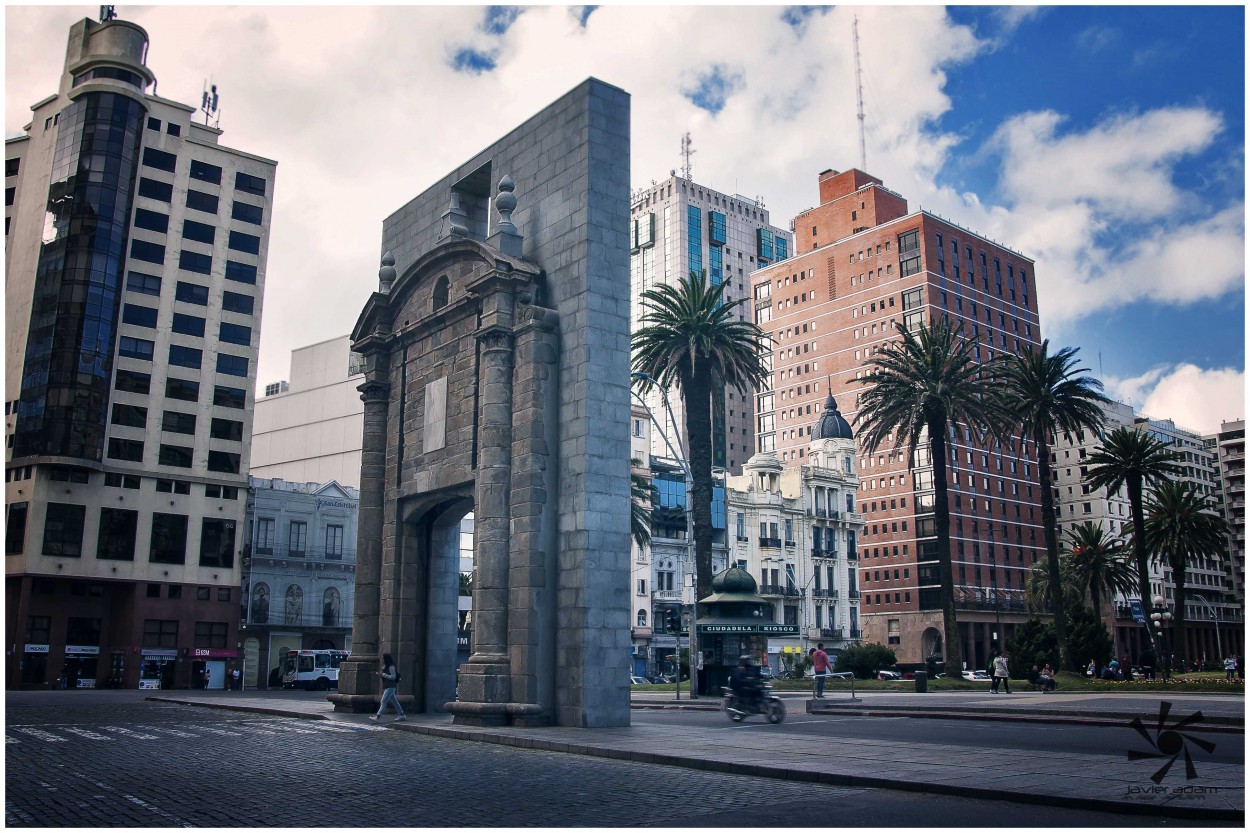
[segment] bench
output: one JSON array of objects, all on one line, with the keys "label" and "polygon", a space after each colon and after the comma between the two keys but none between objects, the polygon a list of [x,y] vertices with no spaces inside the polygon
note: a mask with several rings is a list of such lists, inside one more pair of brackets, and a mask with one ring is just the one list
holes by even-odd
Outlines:
[{"label": "bench", "polygon": [[1050,686],[1043,682],[1040,677],[1035,677],[1027,682],[1025,691],[1039,691],[1044,692],[1057,689],[1057,683],[1052,682]]}]

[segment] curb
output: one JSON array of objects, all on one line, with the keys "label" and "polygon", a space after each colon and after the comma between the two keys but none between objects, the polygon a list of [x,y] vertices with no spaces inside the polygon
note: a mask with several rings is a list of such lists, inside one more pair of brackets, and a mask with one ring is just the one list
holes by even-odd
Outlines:
[{"label": "curb", "polygon": [[[1040,724],[1061,724],[1106,727],[1123,727],[1135,717],[1146,718],[1150,715],[1127,715],[1091,714],[1087,716],[1079,716],[1069,713],[1058,712],[1051,714],[1023,714],[992,711],[980,711],[973,709],[947,712],[943,711],[916,711],[903,707],[881,706],[877,707],[833,706],[823,706],[810,710],[808,714],[821,715],[889,716],[916,718],[959,720],[1006,721]],[[1245,734],[1244,719],[1219,716],[1213,716],[1200,723],[1190,724],[1187,728],[1191,731],[1214,733]]]},{"label": "curb", "polygon": [[524,738],[447,728],[406,724],[392,727],[398,730],[445,738],[642,763],[676,766],[684,768],[806,783],[957,796],[1032,805],[1061,806],[1076,809],[1209,821],[1243,821],[1245,812],[1232,809],[1217,809],[1134,803],[1106,799],[1032,794],[976,787],[802,770],[756,764],[747,764],[692,758],[674,754],[638,752],[531,738]]},{"label": "curb", "polygon": [[243,704],[207,702],[198,700],[187,700],[170,697],[150,696],[143,699],[150,701],[225,710],[263,714],[274,716],[308,720],[328,720],[328,716],[261,706],[252,706]]}]

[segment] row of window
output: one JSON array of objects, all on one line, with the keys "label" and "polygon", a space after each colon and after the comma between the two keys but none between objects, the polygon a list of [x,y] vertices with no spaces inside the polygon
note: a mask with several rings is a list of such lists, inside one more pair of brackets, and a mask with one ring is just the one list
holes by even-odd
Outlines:
[{"label": "row of window", "polygon": [[[123,306],[123,323],[153,329],[157,327],[158,309],[128,303]],[[175,312],[172,319],[172,332],[203,339],[206,322],[205,318]],[[221,321],[218,336],[220,341],[247,346],[251,344],[251,327]]]},{"label": "row of window", "polygon": [[[142,428],[146,428],[148,410],[145,406],[121,403],[114,403],[112,411],[112,420],[114,425]],[[162,416],[161,430],[175,433],[194,434],[198,415],[164,410]],[[224,419],[213,417],[210,426],[210,438],[231,441],[242,441],[243,425],[241,421]]]},{"label": "row of window", "polygon": [[[144,457],[145,441],[141,440],[118,438],[110,438],[108,443],[107,458],[133,462],[143,462]],[[183,468],[193,468],[193,448],[160,443],[157,461],[159,465]],[[208,450],[207,468],[209,471],[239,475],[241,454],[215,450]]]},{"label": "row of window", "polygon": [[[136,371],[120,369],[116,372],[115,389],[149,396],[151,388],[151,374]],[[166,382],[164,395],[168,398],[194,402],[199,400],[200,382],[169,377]],[[246,403],[246,390],[237,388],[215,385],[213,393],[213,405],[221,407],[240,409],[244,408]]]},{"label": "row of window", "polygon": [[[83,538],[86,526],[87,507],[83,505],[49,502],[46,507],[41,553],[50,557],[81,558],[83,554]],[[104,507],[100,509],[96,553],[97,560],[135,561],[139,510]],[[188,515],[152,513],[149,543],[149,562],[185,565],[187,552]],[[204,518],[201,522],[198,566],[228,569],[234,565],[235,521],[216,518]],[[24,553],[28,510],[28,503],[12,503],[7,507],[6,554]]]},{"label": "row of window", "polygon": [[[171,173],[175,173],[177,162],[176,154],[149,147],[144,149],[142,160],[143,166]],[[189,175],[191,179],[217,185],[220,185],[223,171],[221,167],[197,160],[190,160]],[[263,178],[240,172],[236,172],[234,188],[238,191],[264,197],[266,193],[267,181]]]},{"label": "row of window", "polygon": [[[150,295],[160,297],[163,282],[160,276],[131,271],[127,275],[127,290],[140,294]],[[176,301],[204,306],[208,305],[209,287],[178,280],[175,293]],[[227,290],[222,295],[222,311],[252,315],[254,311],[254,296]],[[138,315],[146,315],[149,313],[138,313]],[[244,341],[234,343],[250,343]]]},{"label": "row of window", "polygon": [[[166,247],[162,244],[136,239],[131,241],[130,258],[163,265],[166,258]],[[179,269],[205,274],[211,273],[212,256],[183,250],[179,254]],[[230,230],[228,240],[228,249],[255,255],[259,253],[260,240],[258,236]],[[214,227],[185,219],[183,237],[198,242],[213,244],[215,236]],[[168,217],[157,212],[144,212],[143,226],[136,217],[136,226],[154,231],[153,226],[167,225]]]},{"label": "row of window", "polygon": [[[153,341],[123,335],[119,339],[119,356],[145,361],[153,361],[155,344]],[[169,365],[201,370],[203,350],[182,345],[169,345],[168,361]],[[244,377],[248,376],[249,358],[220,353],[217,355],[216,372],[228,375]]]},{"label": "row of window", "polygon": [[[296,557],[300,557],[308,553],[308,521],[293,520],[288,523],[287,554]],[[268,555],[273,553],[275,545],[277,525],[275,519],[261,517],[256,520],[256,550],[258,554]],[[343,554],[344,538],[344,526],[340,524],[330,524],[325,527],[324,553],[327,558],[341,558]]]}]

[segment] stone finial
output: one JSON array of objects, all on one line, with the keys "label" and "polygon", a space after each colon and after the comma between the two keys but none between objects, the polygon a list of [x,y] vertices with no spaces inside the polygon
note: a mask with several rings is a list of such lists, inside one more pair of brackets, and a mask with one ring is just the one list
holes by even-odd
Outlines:
[{"label": "stone finial", "polygon": [[396,277],[396,271],[394,267],[395,259],[391,251],[387,251],[383,256],[381,260],[381,267],[378,272],[379,282],[379,291],[384,294],[389,294]]},{"label": "stone finial", "polygon": [[469,233],[467,225],[467,217],[461,205],[460,193],[452,189],[449,209],[441,216],[445,222],[444,232],[440,237],[440,241],[453,237],[467,237]]},{"label": "stone finial", "polygon": [[498,187],[499,193],[495,200],[495,205],[500,215],[498,226],[499,230],[516,234],[516,229],[511,220],[511,215],[517,204],[517,199],[514,193],[515,184],[510,176],[506,175],[500,181]]},{"label": "stone finial", "polygon": [[500,217],[487,241],[504,254],[516,257],[521,257],[523,239],[512,221],[511,216],[517,205],[517,198],[514,193],[515,184],[510,175],[504,175],[498,183],[498,193],[494,202]]}]

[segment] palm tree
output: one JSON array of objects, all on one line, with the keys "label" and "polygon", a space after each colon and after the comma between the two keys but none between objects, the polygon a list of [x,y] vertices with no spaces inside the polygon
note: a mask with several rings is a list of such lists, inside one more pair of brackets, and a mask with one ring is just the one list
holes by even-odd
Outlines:
[{"label": "palm tree", "polygon": [[631,458],[631,536],[640,550],[644,549],[651,541],[651,507],[655,502],[653,498],[654,488],[645,476],[635,470],[643,467],[643,462],[636,458]]},{"label": "palm tree", "polygon": [[1124,553],[1124,542],[1097,524],[1087,521],[1076,526],[1069,534],[1071,551],[1067,559],[1071,579],[1083,595],[1088,592],[1092,601],[1094,613],[1099,620],[1103,620],[1103,602],[1112,598],[1115,593],[1131,593],[1134,583],[1134,572]]},{"label": "palm tree", "polygon": [[963,337],[962,324],[954,329],[946,316],[913,332],[902,325],[895,325],[902,339],[889,342],[864,365],[870,370],[859,382],[864,386],[859,395],[857,423],[863,431],[860,435],[861,447],[871,454],[893,434],[895,451],[906,441],[909,467],[915,463],[915,449],[925,437],[933,470],[938,567],[943,615],[945,672],[953,678],[961,677],[962,659],[955,608],[951,556],[947,469],[949,454],[946,443],[957,422],[980,434],[989,431],[1002,436],[1011,424],[998,394],[996,365],[984,365],[973,356],[974,342]]},{"label": "palm tree", "polygon": [[1085,428],[1095,433],[1102,428],[1104,417],[1103,407],[1109,400],[1101,394],[1102,384],[1076,365],[1076,348],[1063,348],[1053,355],[1049,355],[1049,340],[1036,349],[1006,359],[1006,380],[1011,409],[1022,426],[1022,435],[1032,438],[1037,456],[1047,568],[1049,573],[1049,593],[1061,668],[1076,670],[1068,645],[1065,609],[1063,605],[1059,556],[1059,546],[1050,462],[1050,438],[1055,431],[1074,433]]},{"label": "palm tree", "polygon": [[[1094,451],[1087,459],[1088,473],[1083,482],[1096,489],[1103,488],[1111,495],[1123,487],[1127,490],[1132,524],[1132,545],[1141,603],[1144,609],[1151,600],[1144,517],[1143,488],[1147,481],[1158,481],[1180,474],[1180,467],[1174,462],[1179,456],[1168,448],[1167,444],[1133,428],[1121,426],[1106,435],[1100,448]],[[1149,640],[1154,641],[1154,635],[1148,627]]]},{"label": "palm tree", "polygon": [[1187,564],[1190,557],[1219,552],[1226,547],[1227,527],[1193,483],[1169,481],[1156,486],[1145,510],[1145,542],[1154,559],[1170,567],[1175,588],[1174,600],[1175,604],[1173,649],[1183,663],[1186,659],[1186,631],[1185,606],[1187,591]]},{"label": "palm tree", "polygon": [[723,285],[710,286],[704,272],[694,272],[674,285],[661,285],[642,293],[641,302],[645,312],[632,339],[634,371],[643,375],[640,384],[643,393],[658,385],[662,388],[676,387],[683,399],[691,481],[691,507],[697,579],[697,600],[711,594],[712,564],[712,438],[711,401],[715,390],[731,385],[746,396],[770,376],[764,358],[768,337],[751,321],[737,320],[736,310],[746,299],[730,302],[723,301]]}]

